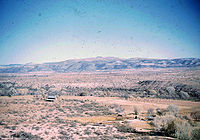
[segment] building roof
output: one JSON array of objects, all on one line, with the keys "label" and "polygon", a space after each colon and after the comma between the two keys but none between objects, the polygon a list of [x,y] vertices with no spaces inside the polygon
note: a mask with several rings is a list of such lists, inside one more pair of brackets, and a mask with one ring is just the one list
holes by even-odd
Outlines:
[{"label": "building roof", "polygon": [[55,96],[50,95],[49,94],[48,99],[55,99],[57,97]]}]

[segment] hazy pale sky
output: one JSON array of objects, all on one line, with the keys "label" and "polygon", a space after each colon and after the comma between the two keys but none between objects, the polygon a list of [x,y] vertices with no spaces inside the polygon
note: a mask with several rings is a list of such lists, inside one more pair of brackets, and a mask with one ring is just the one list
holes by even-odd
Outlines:
[{"label": "hazy pale sky", "polygon": [[31,62],[40,63],[54,61],[60,61],[75,58],[81,58],[101,56],[112,56],[126,58],[134,57],[155,58],[200,57],[200,3],[196,0],[0,0],[0,64],[19,63],[26,63]]}]

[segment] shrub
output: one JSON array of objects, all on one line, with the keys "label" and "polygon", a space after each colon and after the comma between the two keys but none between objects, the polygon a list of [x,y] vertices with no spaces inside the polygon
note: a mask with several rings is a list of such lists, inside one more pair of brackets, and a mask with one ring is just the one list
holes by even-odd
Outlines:
[{"label": "shrub", "polygon": [[117,105],[116,107],[115,105],[115,111],[118,113],[123,113],[124,112],[124,108],[122,108],[122,107]]},{"label": "shrub", "polygon": [[156,109],[156,114],[158,115],[162,115],[164,111],[159,108]]},{"label": "shrub", "polygon": [[31,134],[32,133],[29,133],[21,131],[16,133],[15,133],[11,135],[13,137],[23,139],[36,139],[34,140],[38,139],[37,140],[43,139],[39,137],[39,136]]},{"label": "shrub", "polygon": [[174,120],[175,122],[175,117],[172,115],[166,115],[164,116],[159,116],[154,119],[153,123],[155,127],[155,130],[169,136],[173,136],[171,135],[175,134],[175,124]]},{"label": "shrub", "polygon": [[130,98],[130,95],[126,94],[122,94],[121,97],[122,98],[123,98],[127,100]]},{"label": "shrub", "polygon": [[88,94],[88,92],[82,92],[78,95],[81,96],[87,96]]},{"label": "shrub", "polygon": [[178,139],[185,140],[190,140],[191,136],[190,138],[191,134],[192,126],[185,120],[178,120],[180,121],[176,121],[176,133],[175,134]]},{"label": "shrub", "polygon": [[117,124],[119,125],[116,125],[117,130],[120,132],[128,133],[132,133],[136,132],[135,128],[134,128],[127,124],[125,125]]},{"label": "shrub", "polygon": [[134,113],[135,115],[139,115],[140,109],[139,111],[138,107],[134,106]]},{"label": "shrub", "polygon": [[154,110],[155,109],[151,108],[149,110],[148,108],[147,114],[150,115],[154,115]]},{"label": "shrub", "polygon": [[[160,116],[156,117],[154,121],[153,122],[156,131],[159,132],[163,133],[165,135],[170,136],[174,136],[178,138],[179,139],[183,140],[187,140],[191,139],[191,133],[193,128],[192,127],[188,122],[187,120],[183,120],[179,118],[178,118],[173,115],[166,114],[165,116]],[[196,132],[195,131],[193,135],[195,136],[197,135],[198,137],[198,133]]]},{"label": "shrub", "polygon": [[177,116],[179,112],[179,108],[176,106],[172,104],[173,105],[169,105],[167,109],[168,113],[171,115]]},{"label": "shrub", "polygon": [[85,135],[91,135],[91,131],[89,129],[85,129],[84,132]]},{"label": "shrub", "polygon": [[200,112],[192,112],[190,115],[194,120],[199,121],[200,119]]},{"label": "shrub", "polygon": [[191,139],[194,140],[200,140],[200,128],[196,128],[192,130],[194,131],[191,132]]}]

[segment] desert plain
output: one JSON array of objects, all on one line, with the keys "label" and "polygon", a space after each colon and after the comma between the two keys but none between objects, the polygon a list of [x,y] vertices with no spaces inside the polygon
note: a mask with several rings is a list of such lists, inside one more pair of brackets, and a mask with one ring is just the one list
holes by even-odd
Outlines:
[{"label": "desert plain", "polygon": [[[174,133],[168,132],[169,128],[166,130],[160,129],[161,125],[156,123],[164,117],[170,116],[179,122],[176,128],[181,125],[183,121],[190,125],[189,127],[198,131],[200,127],[199,119],[200,105],[199,99],[200,83],[200,68],[179,68],[151,69],[149,68],[118,71],[100,72],[64,73],[40,72],[21,74],[4,73],[0,75],[0,139],[91,139],[170,139],[183,138],[177,134],[179,129],[173,129]],[[198,138],[198,133],[191,131],[188,135],[194,139]],[[52,103],[46,100],[49,95],[57,97]]]}]

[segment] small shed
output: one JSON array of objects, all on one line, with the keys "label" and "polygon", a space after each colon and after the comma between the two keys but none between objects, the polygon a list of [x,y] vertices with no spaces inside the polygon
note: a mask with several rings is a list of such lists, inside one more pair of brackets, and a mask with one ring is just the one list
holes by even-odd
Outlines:
[{"label": "small shed", "polygon": [[54,101],[56,98],[56,96],[50,95],[48,95],[48,99],[47,97],[46,101],[53,102],[54,102]]},{"label": "small shed", "polygon": [[152,116],[147,116],[147,120],[150,121],[154,120],[154,117]]}]

